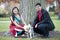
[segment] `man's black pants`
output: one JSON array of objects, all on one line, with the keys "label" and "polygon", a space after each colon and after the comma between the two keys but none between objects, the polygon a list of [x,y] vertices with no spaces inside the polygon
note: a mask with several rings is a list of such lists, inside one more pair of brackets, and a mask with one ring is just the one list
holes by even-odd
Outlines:
[{"label": "man's black pants", "polygon": [[40,24],[40,26],[39,24],[37,28],[34,28],[34,32],[44,35],[48,33],[49,33],[49,29],[51,29],[53,28],[48,26],[50,25],[46,24]]}]

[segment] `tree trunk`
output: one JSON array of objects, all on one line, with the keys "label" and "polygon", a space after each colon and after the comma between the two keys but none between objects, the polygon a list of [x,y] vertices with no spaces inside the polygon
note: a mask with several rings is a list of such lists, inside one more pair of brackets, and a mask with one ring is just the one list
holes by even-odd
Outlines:
[{"label": "tree trunk", "polygon": [[28,23],[33,21],[36,14],[35,5],[37,3],[41,3],[43,8],[45,9],[45,0],[20,0],[20,14],[21,12],[24,19],[27,23],[28,25]]},{"label": "tree trunk", "polygon": [[58,14],[58,18],[60,21],[60,0],[58,0],[58,7],[59,5]]}]

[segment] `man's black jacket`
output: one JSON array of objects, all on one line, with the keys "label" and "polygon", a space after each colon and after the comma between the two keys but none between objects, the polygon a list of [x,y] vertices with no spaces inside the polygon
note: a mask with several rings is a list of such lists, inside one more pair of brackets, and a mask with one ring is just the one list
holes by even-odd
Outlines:
[{"label": "man's black jacket", "polygon": [[46,10],[42,9],[42,21],[38,21],[38,15],[36,16],[32,25],[34,28],[37,23],[39,24],[37,25],[43,24],[47,24],[47,26],[50,31],[54,29],[55,27],[50,17],[48,12]]}]

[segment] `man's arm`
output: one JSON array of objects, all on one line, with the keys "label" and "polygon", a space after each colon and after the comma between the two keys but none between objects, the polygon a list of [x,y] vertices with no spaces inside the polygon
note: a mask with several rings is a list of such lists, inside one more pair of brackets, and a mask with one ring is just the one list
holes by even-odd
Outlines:
[{"label": "man's arm", "polygon": [[38,16],[36,16],[32,24],[33,27],[35,27],[35,26],[38,22]]}]

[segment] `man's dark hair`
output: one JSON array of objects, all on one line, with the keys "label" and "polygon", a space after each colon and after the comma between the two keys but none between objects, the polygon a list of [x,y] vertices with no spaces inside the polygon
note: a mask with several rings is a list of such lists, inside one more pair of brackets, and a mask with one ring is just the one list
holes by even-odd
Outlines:
[{"label": "man's dark hair", "polygon": [[37,3],[35,6],[39,5],[40,7],[41,5],[41,3]]}]

